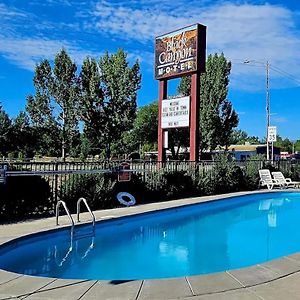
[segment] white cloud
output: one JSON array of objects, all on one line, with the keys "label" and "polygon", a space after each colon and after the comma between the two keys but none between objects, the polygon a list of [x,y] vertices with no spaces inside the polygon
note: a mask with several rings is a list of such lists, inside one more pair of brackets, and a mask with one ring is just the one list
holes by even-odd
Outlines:
[{"label": "white cloud", "polygon": [[2,20],[4,19],[8,19],[24,17],[24,18],[27,17],[27,14],[24,12],[15,8],[9,7],[2,3],[0,3],[0,16]]},{"label": "white cloud", "polygon": [[[92,13],[93,17],[86,25],[110,36],[114,36],[127,41],[135,41],[148,45],[153,42],[155,36],[197,22],[207,25],[207,38],[208,52],[224,52],[225,56],[231,60],[233,64],[231,81],[233,87],[241,89],[264,89],[265,70],[260,65],[246,66],[242,62],[247,59],[261,61],[264,65],[268,60],[273,66],[287,71],[300,79],[300,63],[298,58],[300,55],[299,14],[283,7],[267,4],[261,5],[222,3],[207,7],[199,6],[196,1],[190,1],[188,6],[194,8],[189,10],[184,6],[172,1],[164,1],[159,9],[155,0],[156,5],[151,9],[149,5],[139,6],[119,5],[104,1],[97,2]],[[296,84],[291,81],[282,80],[282,74],[270,71],[271,85],[280,87]]]},{"label": "white cloud", "polygon": [[84,50],[66,41],[50,40],[34,38],[20,39],[22,38],[8,38],[0,36],[0,53],[2,53],[2,56],[19,66],[30,71],[34,70],[36,64],[43,59],[47,59],[52,60],[59,50],[64,47],[68,52],[71,57],[77,64],[81,64],[84,58],[88,55],[97,57],[99,54],[89,51]]}]

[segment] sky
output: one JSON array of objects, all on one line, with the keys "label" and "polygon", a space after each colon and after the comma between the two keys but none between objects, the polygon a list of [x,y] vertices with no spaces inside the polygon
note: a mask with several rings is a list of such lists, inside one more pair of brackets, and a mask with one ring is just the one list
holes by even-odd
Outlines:
[{"label": "sky", "polygon": [[[207,54],[219,53],[223,52],[226,58],[232,62],[228,99],[232,102],[235,109],[239,115],[239,129],[245,130],[249,134],[263,138],[266,134],[266,62],[270,62],[270,97],[271,125],[276,126],[279,135],[295,140],[300,138],[300,0],[277,0],[267,2],[259,0],[240,1],[206,0],[134,0],[130,1],[74,0],[0,0],[0,100],[5,111],[12,117],[16,117],[19,112],[25,109],[27,95],[35,93],[32,81],[35,65],[43,59],[53,60],[56,53],[64,47],[79,67],[86,56],[98,58],[106,52],[113,53],[120,48],[124,48],[131,65],[138,59],[141,65],[142,86],[138,94],[138,105],[142,106],[158,99],[158,83],[154,78],[154,41],[156,36],[196,23],[207,25]],[[170,94],[176,94],[176,81],[170,81]]]}]

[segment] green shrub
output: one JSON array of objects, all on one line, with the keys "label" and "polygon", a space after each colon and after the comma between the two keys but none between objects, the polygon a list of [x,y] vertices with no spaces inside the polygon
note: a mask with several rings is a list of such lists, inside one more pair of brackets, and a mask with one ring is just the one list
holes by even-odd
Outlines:
[{"label": "green shrub", "polygon": [[60,200],[65,201],[68,207],[72,212],[76,212],[76,205],[79,198],[82,197],[86,198],[92,210],[114,207],[112,200],[116,183],[117,183],[117,177],[112,174],[91,174],[89,175],[74,175],[64,182],[61,188],[60,193]]},{"label": "green shrub", "polygon": [[216,194],[222,193],[235,192],[240,190],[244,185],[244,181],[243,174],[241,170],[231,159],[230,155],[227,153],[223,154],[220,154],[216,156],[215,164],[213,168],[213,173],[212,180],[214,188],[213,192]]},{"label": "green shrub", "polygon": [[156,198],[166,199],[177,199],[182,197],[191,196],[195,195],[195,189],[193,181],[191,176],[186,174],[186,171],[163,171],[161,174],[158,170],[152,178],[152,182],[147,184],[148,190],[152,191],[152,195]]},{"label": "green shrub", "polygon": [[291,170],[290,174],[286,174],[286,176],[291,177],[293,180],[298,181],[300,180],[300,165],[298,164],[292,164],[291,166]]},{"label": "green shrub", "polygon": [[89,205],[92,210],[103,209],[107,209],[122,206],[117,199],[117,194],[120,192],[127,192],[132,194],[135,198],[138,204],[146,202],[145,198],[146,192],[146,187],[138,175],[132,174],[131,181],[125,182],[118,182],[116,174],[92,174],[90,175],[74,175],[67,180],[62,186],[60,199],[66,202],[67,206],[72,212],[76,212],[76,205],[79,198],[83,197],[87,199]]},{"label": "green shrub", "polygon": [[243,169],[244,178],[245,182],[245,189],[250,190],[254,190],[258,188],[259,182],[259,170],[263,167],[261,166],[263,157],[262,155],[258,155],[256,156],[255,156],[250,160],[247,161],[245,166]]},{"label": "green shrub", "polygon": [[195,183],[197,194],[197,196],[207,195],[211,195],[213,194],[215,189],[214,186],[212,178],[212,173],[211,171],[207,171],[206,173],[202,172],[198,174],[195,179]]},{"label": "green shrub", "polygon": [[47,181],[39,176],[18,176],[14,177],[8,177],[5,184],[0,184],[0,219],[3,221],[10,221],[18,219],[22,219],[34,216],[42,215],[44,213],[49,212],[49,210],[53,210],[53,203],[50,197],[50,188]]}]

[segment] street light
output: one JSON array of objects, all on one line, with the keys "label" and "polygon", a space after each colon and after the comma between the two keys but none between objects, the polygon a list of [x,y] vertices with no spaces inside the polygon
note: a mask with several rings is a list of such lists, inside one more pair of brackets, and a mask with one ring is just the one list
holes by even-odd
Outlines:
[{"label": "street light", "polygon": [[267,160],[269,160],[269,148],[268,133],[268,129],[270,125],[270,103],[269,84],[269,75],[270,65],[268,61],[266,61],[266,63],[254,60],[245,60],[244,63],[245,64],[257,63],[263,65],[266,69],[266,136],[267,154]]}]

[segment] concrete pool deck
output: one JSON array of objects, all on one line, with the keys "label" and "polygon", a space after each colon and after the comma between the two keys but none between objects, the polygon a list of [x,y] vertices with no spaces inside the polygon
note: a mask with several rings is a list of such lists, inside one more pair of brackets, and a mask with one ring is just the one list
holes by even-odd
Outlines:
[{"label": "concrete pool deck", "polygon": [[[209,299],[237,299],[241,300],[256,299],[287,299],[300,299],[300,252],[285,257],[250,267],[207,275],[191,276],[169,279],[121,281],[87,280],[70,280],[30,276],[13,273],[0,270],[0,299],[60,299],[65,300],[118,299],[126,300],[159,299],[188,299],[192,300]],[[234,196],[267,192],[266,190],[251,192],[242,192],[224,195],[208,196],[170,201],[116,209],[96,211],[95,216],[98,221],[186,205],[228,198]],[[70,225],[67,216],[61,216],[60,221],[61,226],[55,227],[55,217],[0,226],[0,245],[6,242],[21,236]],[[88,213],[81,213],[83,223],[90,220]],[[300,192],[300,189],[276,190],[270,192],[295,191]]]}]

